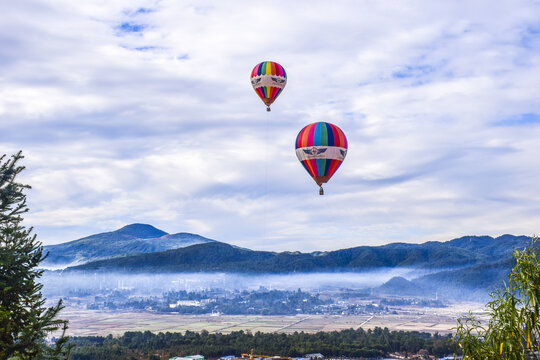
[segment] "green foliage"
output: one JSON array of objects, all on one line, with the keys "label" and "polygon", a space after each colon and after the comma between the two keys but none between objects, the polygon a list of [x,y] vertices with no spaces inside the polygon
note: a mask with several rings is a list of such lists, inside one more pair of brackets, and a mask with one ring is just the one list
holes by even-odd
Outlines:
[{"label": "green foliage", "polygon": [[535,352],[540,352],[540,264],[538,260],[539,241],[535,238],[525,250],[514,250],[513,255],[517,263],[510,273],[508,284],[504,289],[499,289],[491,294],[492,300],[486,305],[490,315],[489,323],[485,326],[471,314],[464,318],[458,320],[455,342],[458,350],[463,352],[464,359],[506,359],[510,360],[519,359],[537,359]]},{"label": "green foliage", "polygon": [[[47,308],[41,293],[42,285],[35,281],[43,274],[37,267],[44,257],[41,244],[36,240],[36,235],[31,235],[32,229],[25,229],[21,224],[23,219],[22,214],[29,210],[26,206],[26,195],[22,192],[30,186],[15,182],[16,176],[25,168],[16,164],[22,158],[21,151],[5,161],[5,155],[0,157],[0,360],[31,359],[63,359],[67,357],[70,347],[64,334],[67,327],[67,321],[56,319],[57,314],[62,308],[61,301],[55,306]],[[47,334],[61,328],[64,332],[53,348],[47,346],[44,341]]]},{"label": "green foliage", "polygon": [[405,352],[412,354],[424,349],[429,353],[438,356],[443,356],[452,352],[448,336],[432,335],[427,333],[396,331],[390,331],[386,328],[375,328],[366,331],[362,329],[327,332],[319,332],[312,334],[301,333],[287,334],[236,331],[226,335],[217,333],[187,331],[183,334],[170,332],[154,334],[149,331],[141,332],[127,332],[119,338],[108,337],[75,337],[69,340],[78,345],[71,355],[72,360],[89,360],[106,359],[124,360],[136,356],[141,359],[160,358],[200,354],[208,358],[216,358],[226,355],[239,355],[253,349],[258,354],[289,356],[302,356],[308,353],[321,353],[328,357],[338,357],[338,356],[375,358],[387,355],[392,352]]},{"label": "green foliage", "polygon": [[[168,272],[221,271],[251,273],[277,273],[331,271],[353,271],[383,267],[413,266],[435,268],[443,268],[475,265],[493,261],[493,257],[484,253],[485,249],[499,253],[501,257],[509,257],[512,248],[511,241],[515,244],[522,244],[528,238],[508,236],[490,240],[494,243],[501,241],[500,247],[496,244],[488,247],[481,242],[474,242],[478,249],[466,243],[469,249],[460,249],[461,242],[438,243],[434,242],[422,244],[393,244],[377,247],[369,247],[365,246],[322,253],[295,253],[285,252],[279,253],[241,249],[224,243],[216,242],[207,243],[161,252],[155,252],[96,261],[71,268],[77,270],[91,270],[138,272]],[[107,253],[111,250],[101,249],[100,252]]]}]

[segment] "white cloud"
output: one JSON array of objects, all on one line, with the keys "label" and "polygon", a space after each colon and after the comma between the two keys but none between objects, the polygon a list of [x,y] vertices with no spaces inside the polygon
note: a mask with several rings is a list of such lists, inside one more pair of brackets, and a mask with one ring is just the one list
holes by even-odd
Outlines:
[{"label": "white cloud", "polygon": [[[539,186],[536,163],[540,123],[511,121],[525,114],[540,114],[538,99],[540,79],[539,4],[527,1],[429,3],[412,0],[398,3],[359,1],[292,3],[286,1],[233,3],[176,1],[25,2],[4,5],[6,18],[0,25],[0,125],[0,146],[4,154],[24,149],[26,170],[21,178],[34,187],[29,193],[30,212],[27,219],[45,243],[65,241],[135,222],[148,222],[169,232],[191,231],[237,245],[269,250],[322,250],[395,241],[445,240],[467,234],[537,234]],[[299,130],[308,123],[325,120],[339,125],[347,135],[350,147],[347,158],[328,186],[324,197],[317,196],[317,187],[295,158],[293,142]],[[254,65],[263,60],[276,60],[286,67],[288,85],[269,114],[250,87],[249,73]]]}]

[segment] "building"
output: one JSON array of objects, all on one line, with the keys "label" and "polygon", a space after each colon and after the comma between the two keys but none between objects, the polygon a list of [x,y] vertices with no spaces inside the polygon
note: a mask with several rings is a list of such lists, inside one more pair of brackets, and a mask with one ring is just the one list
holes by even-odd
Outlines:
[{"label": "building", "polygon": [[200,355],[189,355],[191,356],[180,357],[176,356],[172,358],[168,359],[171,360],[204,360],[204,356]]}]

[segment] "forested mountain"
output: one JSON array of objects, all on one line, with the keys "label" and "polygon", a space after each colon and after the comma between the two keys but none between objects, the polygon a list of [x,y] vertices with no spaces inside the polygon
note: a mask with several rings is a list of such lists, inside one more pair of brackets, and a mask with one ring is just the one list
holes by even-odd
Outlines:
[{"label": "forested mountain", "polygon": [[505,235],[497,238],[485,237],[468,237],[445,242],[429,242],[422,244],[409,244],[397,243],[374,247],[365,246],[326,252],[303,253],[255,251],[236,247],[221,242],[210,242],[162,252],[148,253],[93,262],[70,268],[70,270],[89,270],[141,272],[178,272],[211,271],[267,273],[353,271],[387,267],[416,267],[426,269],[454,269],[483,264],[490,264],[509,258],[513,247],[524,247],[529,237]]},{"label": "forested mountain", "polygon": [[185,247],[196,244],[212,242],[215,241],[195,234],[185,233],[169,234],[150,225],[142,224],[132,224],[115,231],[97,234],[76,240],[56,245],[44,246],[45,253],[49,251],[49,256],[42,262],[41,266],[46,267],[54,267],[80,264],[96,260],[135,254],[158,252]]},{"label": "forested mountain", "polygon": [[379,295],[392,295],[399,294],[403,296],[413,296],[450,298],[465,299],[470,298],[479,299],[485,297],[497,287],[502,288],[508,281],[508,274],[515,265],[515,260],[511,257],[506,257],[502,260],[491,262],[487,262],[452,270],[442,270],[410,280],[405,279],[401,277],[395,277],[376,289],[375,293]]},{"label": "forested mountain", "polygon": [[446,242],[450,246],[472,251],[483,254],[489,257],[508,257],[514,247],[522,247],[530,242],[531,238],[526,236],[516,236],[507,234],[494,238],[487,236],[467,236],[459,238]]}]

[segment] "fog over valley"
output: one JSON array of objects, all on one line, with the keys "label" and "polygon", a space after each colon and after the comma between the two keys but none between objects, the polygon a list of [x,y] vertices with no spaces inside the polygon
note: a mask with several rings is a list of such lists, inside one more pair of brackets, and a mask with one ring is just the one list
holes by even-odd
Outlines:
[{"label": "fog over valley", "polygon": [[396,268],[385,268],[364,272],[306,273],[249,275],[234,273],[181,273],[173,274],[161,273],[157,274],[147,273],[136,274],[116,273],[100,273],[49,271],[45,272],[42,281],[44,285],[44,292],[49,296],[63,296],[83,292],[96,292],[107,289],[128,289],[139,295],[154,295],[171,290],[183,290],[192,292],[210,289],[241,290],[255,290],[262,287],[271,290],[292,290],[301,289],[307,291],[333,290],[346,288],[356,290],[377,287],[395,277],[401,277],[411,280],[428,273],[426,269]]},{"label": "fog over valley", "polygon": [[53,297],[73,297],[86,298],[83,302],[86,306],[95,306],[95,296],[115,296],[121,293],[121,298],[101,303],[116,306],[134,297],[144,299],[154,296],[163,297],[166,292],[204,293],[201,298],[212,299],[219,295],[219,291],[226,293],[272,291],[294,291],[299,289],[310,294],[341,293],[348,291],[360,291],[363,296],[395,296],[423,298],[472,299],[480,300],[497,287],[502,286],[512,265],[511,254],[513,248],[525,246],[531,239],[525,236],[502,235],[496,238],[488,236],[466,236],[445,242],[429,242],[421,244],[394,243],[381,246],[360,246],[352,248],[312,253],[259,251],[238,247],[194,234],[185,233],[169,234],[148,224],[132,224],[111,232],[97,234],[62,244],[46,247],[48,256],[42,267],[62,270],[46,271],[42,279],[45,295]]},{"label": "fog over valley", "polygon": [[298,251],[269,252],[243,248],[194,234],[185,233],[169,234],[146,224],[133,224],[111,232],[93,235],[66,243],[46,247],[50,257],[43,265],[58,270],[45,270],[41,279],[44,294],[51,303],[63,299],[65,318],[69,319],[74,333],[80,335],[120,335],[127,331],[197,331],[232,332],[237,330],[273,332],[328,331],[356,328],[387,327],[394,330],[419,330],[450,334],[457,317],[472,308],[480,316],[491,291],[504,285],[513,266],[512,249],[525,246],[532,240],[525,236],[503,235],[495,238],[488,236],[466,236],[444,242],[430,242],[419,244],[394,243],[381,246],[361,246],[336,250],[305,253]]}]

